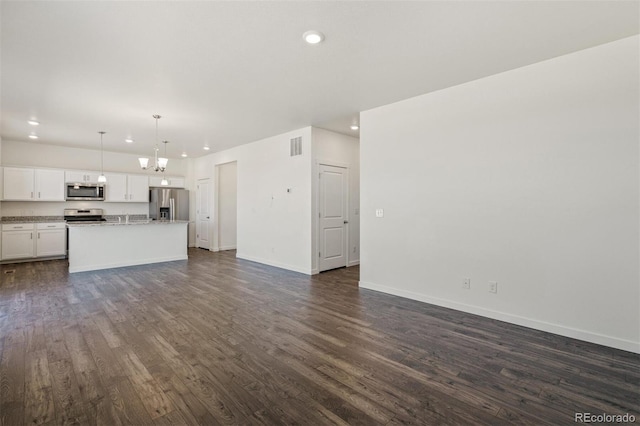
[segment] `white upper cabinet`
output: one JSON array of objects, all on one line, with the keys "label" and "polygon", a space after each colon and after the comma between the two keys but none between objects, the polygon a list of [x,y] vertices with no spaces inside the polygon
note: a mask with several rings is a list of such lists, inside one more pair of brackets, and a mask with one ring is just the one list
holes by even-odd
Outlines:
[{"label": "white upper cabinet", "polygon": [[[184,188],[185,184],[185,179],[181,177],[171,177],[167,176],[166,178],[168,183],[169,184],[163,187],[176,188]],[[150,176],[149,179],[149,187],[162,187],[161,182],[163,178],[162,176]]]},{"label": "white upper cabinet", "polygon": [[98,179],[100,175],[100,172],[96,171],[69,170],[68,170],[65,173],[65,182],[70,183],[98,183]]},{"label": "white upper cabinet", "polygon": [[35,169],[35,191],[36,200],[43,201],[65,201],[65,192],[64,171],[59,170]]},{"label": "white upper cabinet", "polygon": [[3,180],[4,200],[46,201],[64,201],[64,171],[59,170],[22,168],[5,167],[3,171]]},{"label": "white upper cabinet", "polygon": [[4,180],[3,184],[4,190],[4,200],[33,200],[34,198],[35,177],[33,169],[5,167],[3,172],[4,176]]},{"label": "white upper cabinet", "polygon": [[107,181],[105,185],[105,202],[127,202],[127,175],[123,174],[105,173],[105,176]]},{"label": "white upper cabinet", "polygon": [[131,175],[104,173],[107,180],[105,187],[105,202],[148,202],[149,193],[148,192],[149,186],[148,177],[143,175]]},{"label": "white upper cabinet", "polygon": [[143,175],[127,175],[127,184],[129,197],[128,201],[133,202],[149,202],[149,184],[148,177]]}]

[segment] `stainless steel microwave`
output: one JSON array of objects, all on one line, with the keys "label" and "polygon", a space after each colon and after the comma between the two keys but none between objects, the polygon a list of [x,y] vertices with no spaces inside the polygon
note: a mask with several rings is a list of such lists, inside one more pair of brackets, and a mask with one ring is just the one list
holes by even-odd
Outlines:
[{"label": "stainless steel microwave", "polygon": [[88,201],[104,201],[104,184],[78,183],[67,183],[66,186],[65,199],[71,201],[75,200]]}]

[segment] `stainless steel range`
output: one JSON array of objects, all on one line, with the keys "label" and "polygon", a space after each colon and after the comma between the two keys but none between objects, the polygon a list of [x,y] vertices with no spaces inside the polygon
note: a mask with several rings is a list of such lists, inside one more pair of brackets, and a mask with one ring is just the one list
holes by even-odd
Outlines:
[{"label": "stainless steel range", "polygon": [[[107,220],[103,217],[103,209],[64,209],[64,220],[68,223],[101,223]],[[69,243],[69,231],[67,226],[66,245],[66,251],[68,257]]]},{"label": "stainless steel range", "polygon": [[103,217],[103,209],[64,209],[64,218],[66,222],[72,222],[76,223],[80,222],[85,223],[99,223],[107,220]]}]

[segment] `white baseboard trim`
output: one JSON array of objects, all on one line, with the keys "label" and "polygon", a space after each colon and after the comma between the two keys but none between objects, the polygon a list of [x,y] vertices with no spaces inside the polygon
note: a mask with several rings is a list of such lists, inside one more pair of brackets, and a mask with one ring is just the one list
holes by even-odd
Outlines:
[{"label": "white baseboard trim", "polygon": [[297,272],[308,275],[312,275],[312,269],[305,269],[294,266],[273,261],[252,256],[249,256],[242,253],[236,253],[236,258],[238,258],[255,262],[260,263],[271,266],[292,271]]},{"label": "white baseboard trim", "polygon": [[445,299],[437,298],[422,294],[368,282],[360,281],[359,286],[363,288],[406,298],[489,318],[559,335],[589,342],[627,351],[636,353],[640,353],[640,342],[617,338],[583,330],[550,323],[538,320],[488,309],[472,305],[465,304]]},{"label": "white baseboard trim", "polygon": [[354,261],[349,261],[347,265],[347,267],[349,267],[356,266],[360,264],[360,261],[358,260],[352,260]]},{"label": "white baseboard trim", "polygon": [[237,246],[235,245],[231,246],[222,246],[217,249],[220,251],[233,250],[237,249]]}]

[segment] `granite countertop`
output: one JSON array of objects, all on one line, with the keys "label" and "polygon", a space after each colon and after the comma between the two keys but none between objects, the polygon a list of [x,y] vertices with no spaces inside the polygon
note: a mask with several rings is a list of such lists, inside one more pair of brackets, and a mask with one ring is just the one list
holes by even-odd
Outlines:
[{"label": "granite countertop", "polygon": [[0,224],[26,223],[52,223],[65,222],[64,217],[62,216],[5,216],[0,219]]},{"label": "granite countertop", "polygon": [[67,227],[91,227],[120,226],[143,225],[159,225],[182,224],[188,224],[190,221],[181,220],[167,221],[161,220],[157,220],[145,219],[143,220],[129,220],[129,222],[124,221],[120,222],[116,221],[110,221],[95,223],[97,222],[87,223],[77,222],[71,223],[67,223]]}]

